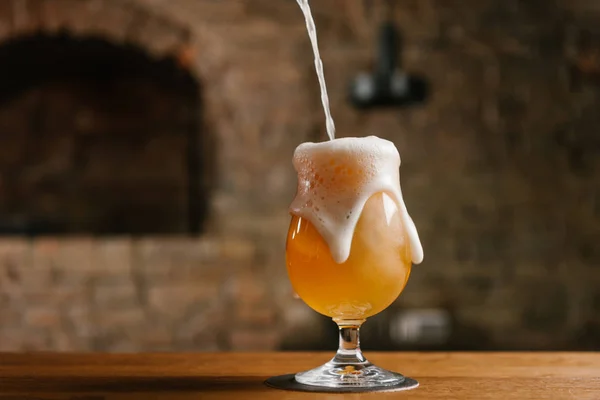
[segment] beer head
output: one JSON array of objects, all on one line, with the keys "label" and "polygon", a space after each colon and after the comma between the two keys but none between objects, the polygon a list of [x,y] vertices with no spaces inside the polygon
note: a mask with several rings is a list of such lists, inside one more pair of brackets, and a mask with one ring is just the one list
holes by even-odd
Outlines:
[{"label": "beer head", "polygon": [[294,154],[293,163],[298,175],[298,185],[296,197],[289,208],[292,214],[309,219],[328,244],[333,257],[339,263],[345,262],[350,252],[350,246],[354,230],[362,209],[369,198],[377,192],[386,192],[397,202],[407,224],[412,225],[406,229],[412,238],[410,246],[416,246],[416,250],[413,254],[413,262],[420,262],[422,253],[414,225],[406,212],[402,199],[399,178],[400,155],[392,142],[372,136],[361,138],[344,138],[318,143],[306,143],[299,145]]}]

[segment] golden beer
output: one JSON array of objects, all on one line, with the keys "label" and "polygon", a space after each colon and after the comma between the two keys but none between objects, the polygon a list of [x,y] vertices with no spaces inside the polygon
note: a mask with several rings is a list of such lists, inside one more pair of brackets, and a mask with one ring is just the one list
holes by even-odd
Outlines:
[{"label": "golden beer", "polygon": [[337,264],[332,257],[328,245],[309,221],[297,216],[292,217],[287,239],[287,269],[292,286],[305,303],[318,312],[335,319],[353,319],[360,320],[379,313],[391,304],[399,295],[406,285],[411,269],[411,261],[410,246],[397,205],[387,193],[376,193],[366,202],[355,229],[352,241],[350,255],[344,263]]},{"label": "golden beer", "polygon": [[287,272],[294,290],[305,303],[316,311],[333,319],[339,327],[340,337],[338,352],[330,361],[319,367],[295,374],[294,378],[299,384],[337,388],[374,387],[389,387],[414,388],[418,383],[397,373],[380,368],[367,361],[360,350],[359,329],[367,318],[380,312],[393,303],[407,284],[412,264],[421,262],[423,253],[416,229],[403,201],[399,179],[400,155],[392,142],[371,136],[364,138],[343,138],[325,142],[300,144],[294,154],[293,163],[298,175],[297,193],[290,206],[291,220],[287,238],[286,255]]}]

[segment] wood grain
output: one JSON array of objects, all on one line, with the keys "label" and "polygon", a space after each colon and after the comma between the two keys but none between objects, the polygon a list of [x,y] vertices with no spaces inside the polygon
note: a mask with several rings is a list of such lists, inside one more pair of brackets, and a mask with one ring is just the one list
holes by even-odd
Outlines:
[{"label": "wood grain", "polygon": [[332,355],[327,353],[214,353],[192,354],[0,354],[0,400],[35,400],[46,399],[59,400],[218,399],[339,399],[343,398],[370,399],[600,399],[600,354],[594,353],[368,353],[370,360],[382,367],[398,371],[419,380],[421,385],[418,389],[407,392],[358,394],[350,395],[305,393],[281,391],[265,387],[262,382],[269,376],[295,372],[313,367],[327,360]]}]

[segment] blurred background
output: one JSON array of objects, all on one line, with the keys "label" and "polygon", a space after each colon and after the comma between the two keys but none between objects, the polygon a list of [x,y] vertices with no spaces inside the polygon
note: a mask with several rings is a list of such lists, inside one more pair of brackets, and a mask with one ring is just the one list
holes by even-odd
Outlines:
[{"label": "blurred background", "polygon": [[[289,219],[287,208],[295,193],[296,177],[290,161],[294,149],[300,142],[325,140],[325,127],[310,45],[301,12],[294,0],[7,0],[0,3],[0,350],[119,351],[335,350],[336,326],[293,297],[285,268],[284,249]],[[312,5],[338,137],[375,135],[394,141],[402,156],[401,180],[407,206],[418,227],[425,250],[425,263],[414,268],[406,290],[392,306],[363,326],[365,350],[419,349],[424,350],[575,350],[600,349],[600,3],[593,0],[363,0],[312,0]],[[400,87],[406,101],[365,109],[357,106],[356,78],[377,70],[381,60],[394,60],[401,82],[414,82]],[[399,38],[391,51],[379,38],[380,26],[391,20]]]}]

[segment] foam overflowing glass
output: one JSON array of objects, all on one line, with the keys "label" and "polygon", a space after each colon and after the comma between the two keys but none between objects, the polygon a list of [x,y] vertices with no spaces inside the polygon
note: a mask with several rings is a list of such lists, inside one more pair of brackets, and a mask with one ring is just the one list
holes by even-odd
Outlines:
[{"label": "foam overflowing glass", "polygon": [[363,138],[343,138],[320,143],[303,143],[294,152],[294,166],[299,176],[297,193],[290,207],[291,221],[287,239],[286,256],[288,274],[294,290],[306,304],[316,311],[333,319],[339,327],[339,347],[335,356],[327,363],[317,368],[296,374],[294,379],[301,384],[334,388],[399,386],[405,379],[403,375],[374,366],[364,357],[360,349],[359,330],[367,318],[384,310],[399,296],[408,281],[412,264],[422,262],[423,252],[414,223],[408,213],[402,197],[399,178],[400,155],[392,142],[372,136]]}]

